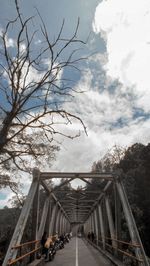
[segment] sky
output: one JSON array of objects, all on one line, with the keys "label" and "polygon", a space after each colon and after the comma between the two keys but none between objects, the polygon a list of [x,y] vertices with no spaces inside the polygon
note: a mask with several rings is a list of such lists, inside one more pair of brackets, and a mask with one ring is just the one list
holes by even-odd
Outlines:
[{"label": "sky", "polygon": [[[87,128],[87,136],[80,123],[75,122],[74,124],[65,126],[61,125],[60,130],[65,133],[75,134],[80,130],[81,136],[72,140],[62,137],[57,137],[57,141],[61,143],[60,150],[57,154],[57,160],[50,166],[45,166],[40,170],[47,169],[53,171],[90,171],[92,166],[93,162],[98,160],[114,145],[118,145],[126,147],[138,142],[146,144],[150,141],[150,90],[149,86],[150,82],[150,2],[149,0],[125,0],[105,0],[101,1],[97,0],[50,0],[30,0],[25,1],[20,1],[22,10],[25,16],[29,16],[35,14],[35,5],[40,11],[50,35],[55,35],[59,28],[64,17],[65,19],[65,34],[69,36],[75,27],[78,17],[80,18],[79,37],[84,40],[90,35],[86,48],[81,52],[81,56],[90,55],[84,64],[81,64],[81,72],[76,74],[69,72],[68,74],[74,81],[73,89],[84,91],[84,93],[77,93],[72,100],[63,104],[63,108],[71,112],[80,116]],[[8,18],[13,17],[14,13],[12,0],[1,1],[0,18],[0,28],[2,28]],[[9,189],[1,190],[1,201],[0,206],[4,206],[12,195]],[[27,181],[24,186],[25,192],[29,186],[30,181]],[[13,36],[9,36],[9,41],[13,41]]]}]

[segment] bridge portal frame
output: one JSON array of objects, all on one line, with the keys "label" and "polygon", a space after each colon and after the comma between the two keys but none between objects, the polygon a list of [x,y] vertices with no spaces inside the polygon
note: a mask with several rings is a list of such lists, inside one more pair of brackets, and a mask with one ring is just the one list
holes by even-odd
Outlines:
[{"label": "bridge portal frame", "polygon": [[[125,217],[131,240],[132,242],[128,244],[135,248],[135,258],[137,261],[139,266],[147,266],[149,265],[137,228],[127,196],[125,191],[120,173],[71,173],[45,172],[41,172],[37,169],[34,169],[33,174],[33,180],[27,197],[23,207],[10,244],[2,266],[9,265],[9,262],[15,260],[17,255],[17,249],[15,247],[20,244],[31,208],[33,207],[33,220],[35,225],[33,235],[36,240],[40,240],[44,231],[45,226],[49,223],[48,228],[48,233],[53,234],[57,231],[63,234],[65,230],[71,228],[71,224],[83,224],[85,233],[87,235],[89,231],[94,231],[96,235],[96,244],[99,248],[100,241],[103,252],[107,255],[106,250],[107,246],[111,246],[114,255],[119,258],[120,246],[124,241],[119,240],[121,231],[120,221],[121,207]],[[58,199],[54,193],[59,191],[63,192],[62,187],[66,185],[70,182],[76,179],[79,179],[89,184],[91,178],[99,179],[102,183],[105,182],[105,185],[101,191],[95,191],[96,198],[92,199],[85,196],[86,193],[95,193],[89,190],[72,191],[72,199],[68,197]],[[40,184],[48,194],[45,200],[41,217],[41,222],[39,223],[39,190]],[[53,188],[48,187],[46,180],[56,178],[60,178],[65,180],[61,184]],[[113,218],[109,195],[110,189],[114,189],[115,207],[115,214]],[[111,244],[106,243],[108,238],[107,234],[109,231]],[[72,208],[70,213],[67,208]],[[76,194],[79,197],[75,197]]]}]

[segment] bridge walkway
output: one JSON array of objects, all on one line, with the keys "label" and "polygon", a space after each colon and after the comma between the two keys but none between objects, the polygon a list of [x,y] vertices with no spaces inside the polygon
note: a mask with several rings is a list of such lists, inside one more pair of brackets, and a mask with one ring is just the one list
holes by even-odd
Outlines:
[{"label": "bridge walkway", "polygon": [[75,237],[73,238],[72,238],[68,244],[66,244],[64,249],[57,251],[57,253],[53,261],[51,262],[45,263],[46,266],[84,266],[82,265],[91,266],[112,266],[112,263],[102,256],[99,251],[98,251],[85,241],[81,238]]}]

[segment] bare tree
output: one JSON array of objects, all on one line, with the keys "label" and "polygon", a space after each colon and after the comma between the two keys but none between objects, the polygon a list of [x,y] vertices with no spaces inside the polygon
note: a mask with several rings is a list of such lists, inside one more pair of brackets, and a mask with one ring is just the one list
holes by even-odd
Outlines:
[{"label": "bare tree", "polygon": [[118,165],[123,157],[124,157],[126,150],[126,148],[120,146],[115,144],[115,145],[110,148],[107,152],[98,162],[94,162],[92,167],[92,171],[95,172],[111,171],[115,170]]},{"label": "bare tree", "polygon": [[[31,17],[24,19],[17,0],[15,0],[15,7],[17,15],[13,20],[9,20],[5,28],[1,30],[0,37],[0,92],[1,96],[0,113],[1,117],[0,138],[0,165],[5,167],[8,170],[13,166],[21,170],[29,170],[29,158],[37,160],[43,156],[50,160],[54,157],[55,151],[59,149],[53,142],[55,134],[64,134],[58,131],[56,125],[60,123],[66,124],[71,123],[76,119],[82,124],[85,130],[84,124],[81,119],[75,115],[62,108],[62,104],[66,99],[66,97],[71,97],[73,92],[69,80],[65,79],[62,74],[66,68],[72,68],[78,71],[78,63],[82,58],[76,54],[78,44],[85,44],[82,40],[78,39],[77,36],[79,25],[79,19],[73,34],[70,38],[64,38],[64,20],[61,26],[60,30],[55,38],[50,37],[42,18],[37,9],[37,15],[40,20],[40,29],[31,31],[34,26],[36,17]],[[8,36],[13,29],[16,36],[13,39]],[[41,41],[36,39],[37,34],[41,34]],[[35,40],[37,41],[38,45],[35,45]],[[67,136],[71,138],[76,136]]]}]

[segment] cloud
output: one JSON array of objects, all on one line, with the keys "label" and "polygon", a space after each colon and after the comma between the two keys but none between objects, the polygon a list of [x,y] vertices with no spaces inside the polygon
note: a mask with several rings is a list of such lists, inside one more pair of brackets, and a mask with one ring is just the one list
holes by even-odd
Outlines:
[{"label": "cloud", "polygon": [[104,1],[99,4],[96,9],[95,16],[93,24],[93,28],[96,33],[104,34],[107,48],[108,57],[108,61],[105,67],[106,72],[107,70],[107,75],[111,76],[114,79],[118,79],[123,85],[123,90],[125,91],[132,92],[137,99],[137,107],[142,108],[146,112],[150,112],[149,98],[150,100],[150,90],[149,86],[150,82],[150,76],[149,74],[150,64],[150,2],[147,0],[140,1],[132,0],[133,1],[128,0],[110,0],[108,1]]},{"label": "cloud", "polygon": [[51,170],[55,171],[59,171],[63,172],[64,171],[91,171],[91,167],[94,161],[99,160],[114,144],[119,145],[126,147],[131,145],[137,142],[139,143],[147,144],[150,138],[149,125],[150,121],[148,120],[146,121],[140,121],[142,122],[136,121],[132,122],[125,126],[121,128],[117,128],[113,130],[107,130],[103,127],[96,130],[93,127],[88,129],[88,136],[82,134],[82,136],[71,141],[68,139],[63,139],[63,144],[59,153],[56,160],[51,168]]},{"label": "cloud", "polygon": [[[87,128],[88,135],[87,137],[80,123],[74,120],[74,123],[65,125],[60,121],[56,126],[56,130],[66,134],[76,135],[80,131],[82,136],[71,140],[62,136],[57,136],[56,141],[61,144],[61,150],[57,155],[57,159],[52,166],[43,164],[44,170],[55,171],[90,171],[93,162],[99,160],[114,144],[126,147],[138,142],[147,144],[150,138],[150,133],[149,128],[150,120],[147,115],[150,110],[149,100],[150,98],[150,89],[149,91],[150,77],[149,73],[150,65],[150,22],[150,2],[145,0],[141,1],[117,0],[102,1],[97,7],[93,24],[93,28],[95,32],[103,37],[107,50],[103,49],[104,54],[98,53],[90,57],[87,61],[86,66],[81,74],[81,78],[73,89],[77,91],[84,91],[84,93],[75,93],[75,97],[63,104],[62,108],[67,111],[79,116],[84,122]],[[92,48],[98,45],[98,34],[95,42],[94,38],[89,45]],[[34,71],[31,74],[30,80],[37,75]],[[60,80],[63,74],[60,72]],[[44,61],[48,65],[49,61]],[[55,118],[56,123],[58,118]]]},{"label": "cloud", "polygon": [[61,130],[65,132],[74,132],[80,129],[82,133],[80,137],[70,141],[70,139],[62,138],[61,141],[62,144],[61,149],[57,157],[57,161],[53,163],[52,169],[58,171],[90,171],[93,162],[100,159],[114,144],[123,146],[124,147],[129,146],[136,142],[140,142],[145,144],[149,141],[150,135],[148,128],[149,128],[149,119],[142,115],[134,117],[136,112],[135,109],[134,101],[132,102],[128,93],[125,94],[119,84],[115,90],[111,91],[108,90],[111,80],[108,81],[106,76],[104,87],[106,86],[105,90],[101,91],[96,83],[94,87],[92,81],[95,77],[91,70],[87,68],[75,88],[77,91],[82,89],[85,93],[77,94],[72,102],[64,104],[65,109],[80,116],[87,127],[88,136],[84,135],[82,127],[76,122],[72,125],[62,126]]},{"label": "cloud", "polygon": [[[16,41],[12,38],[8,37],[8,35],[5,36],[6,46],[8,48],[14,48],[16,45]],[[3,35],[4,30],[0,25],[0,37],[4,36]]]},{"label": "cloud", "polygon": [[4,207],[5,206],[11,207],[11,203],[10,201],[14,195],[14,193],[8,188],[3,188],[5,189],[1,189],[0,194],[0,209]]}]

